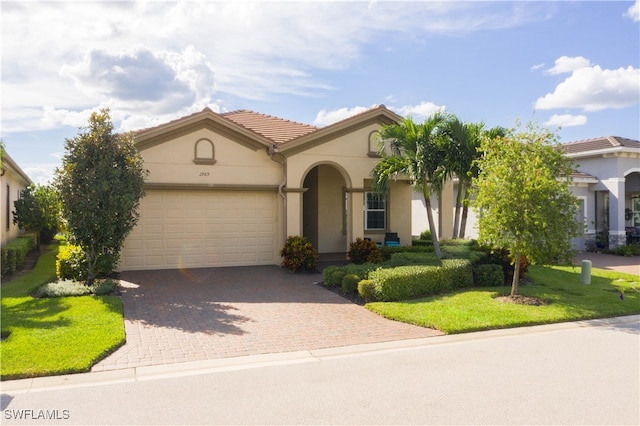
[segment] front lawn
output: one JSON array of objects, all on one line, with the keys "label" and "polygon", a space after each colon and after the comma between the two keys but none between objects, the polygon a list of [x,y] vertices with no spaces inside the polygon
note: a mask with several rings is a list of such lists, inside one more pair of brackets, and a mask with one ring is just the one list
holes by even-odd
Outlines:
[{"label": "front lawn", "polygon": [[0,345],[0,375],[2,380],[82,372],[88,371],[96,362],[124,343],[125,337],[121,297],[114,296],[93,296],[46,298],[35,298],[30,295],[40,286],[55,279],[55,260],[59,247],[58,243],[52,243],[40,257],[34,269],[8,283],[2,284],[1,307],[2,341]]},{"label": "front lawn", "polygon": [[398,302],[383,302],[367,303],[366,308],[386,318],[436,329],[448,334],[550,323],[628,315],[640,313],[640,277],[623,273],[613,272],[593,268],[591,285],[581,285],[580,280],[580,267],[551,267],[531,266],[528,276],[534,283],[520,286],[519,293],[524,296],[535,297],[549,303],[543,306],[520,305],[501,302],[495,299],[496,295],[509,295],[510,287],[497,287],[466,289],[447,294],[420,299]]}]

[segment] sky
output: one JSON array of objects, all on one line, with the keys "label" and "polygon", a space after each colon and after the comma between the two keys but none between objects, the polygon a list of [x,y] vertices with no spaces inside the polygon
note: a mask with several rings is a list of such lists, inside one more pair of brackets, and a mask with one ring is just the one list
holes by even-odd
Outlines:
[{"label": "sky", "polygon": [[610,135],[640,140],[640,1],[441,1],[335,1],[132,1],[0,1],[1,40],[0,135],[9,154],[35,183],[49,183],[65,152],[65,139],[75,137],[93,111],[109,107],[116,131],[128,131],[158,125],[208,107],[217,112],[245,109],[322,127],[382,103],[398,114],[420,121],[436,111],[447,110],[466,122],[484,122],[487,127],[510,127],[531,121],[556,130],[561,143]]}]

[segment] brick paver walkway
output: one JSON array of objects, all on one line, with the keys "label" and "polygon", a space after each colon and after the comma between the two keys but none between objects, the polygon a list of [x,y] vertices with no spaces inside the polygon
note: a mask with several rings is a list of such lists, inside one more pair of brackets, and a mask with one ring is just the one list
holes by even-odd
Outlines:
[{"label": "brick paver walkway", "polygon": [[315,284],[323,278],[320,274],[292,274],[275,266],[127,272],[122,274],[127,343],[93,367],[92,371],[99,371],[241,356],[315,349],[427,337],[442,334],[437,331],[388,320],[370,312]]}]

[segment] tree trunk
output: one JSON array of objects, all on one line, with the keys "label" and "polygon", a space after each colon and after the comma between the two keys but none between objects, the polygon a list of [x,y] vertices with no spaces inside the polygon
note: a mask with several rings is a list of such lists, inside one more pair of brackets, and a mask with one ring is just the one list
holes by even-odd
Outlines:
[{"label": "tree trunk", "polygon": [[95,278],[95,270],[97,263],[97,255],[95,251],[95,248],[91,247],[91,249],[86,252],[87,269],[87,273],[86,284],[88,286],[92,285]]},{"label": "tree trunk", "polygon": [[439,260],[442,256],[438,239],[438,236],[433,217],[430,198],[430,192],[429,188],[423,188],[423,195],[425,199],[425,204],[429,226],[429,229],[431,233],[432,242],[434,247],[434,252]]},{"label": "tree trunk", "polygon": [[516,254],[514,267],[514,271],[512,284],[511,295],[512,296],[518,295],[518,287],[520,272],[520,266],[521,254]]},{"label": "tree trunk", "polygon": [[463,203],[462,216],[460,224],[459,238],[464,240],[466,229],[467,221],[469,206],[469,194],[470,192],[465,185],[465,191],[463,199]]},{"label": "tree trunk", "polygon": [[458,189],[456,197],[456,202],[454,214],[453,234],[452,237],[453,239],[457,239],[459,234],[460,226],[460,216],[462,205],[463,196],[464,188],[464,184],[461,179],[459,182]]}]

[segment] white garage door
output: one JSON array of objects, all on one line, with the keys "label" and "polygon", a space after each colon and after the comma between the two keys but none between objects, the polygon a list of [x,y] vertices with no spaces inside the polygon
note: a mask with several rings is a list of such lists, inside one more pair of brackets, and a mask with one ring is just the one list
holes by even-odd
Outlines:
[{"label": "white garage door", "polygon": [[141,217],[136,227],[127,239],[121,255],[120,270],[167,269],[274,264],[276,252],[275,242],[276,230],[276,194],[267,192],[191,191],[165,190],[147,190],[140,209]]}]

